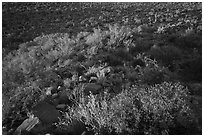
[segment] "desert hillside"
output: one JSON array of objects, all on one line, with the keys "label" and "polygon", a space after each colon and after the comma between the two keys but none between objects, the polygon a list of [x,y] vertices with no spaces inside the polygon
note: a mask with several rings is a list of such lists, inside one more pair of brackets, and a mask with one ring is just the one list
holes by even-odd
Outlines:
[{"label": "desert hillside", "polygon": [[12,135],[16,134],[39,135],[51,134],[56,135],[164,135],[202,135],[202,3],[189,2],[183,3],[170,2],[166,3],[157,2],[147,3],[136,2],[128,3],[123,2],[107,3],[82,3],[73,2],[61,3],[39,3],[23,2],[11,3],[2,2],[2,54],[3,58],[2,65],[2,128],[3,134]]}]

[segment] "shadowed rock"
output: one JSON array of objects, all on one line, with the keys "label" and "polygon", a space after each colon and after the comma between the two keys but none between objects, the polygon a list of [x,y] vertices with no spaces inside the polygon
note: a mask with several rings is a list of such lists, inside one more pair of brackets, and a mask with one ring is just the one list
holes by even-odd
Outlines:
[{"label": "shadowed rock", "polygon": [[58,110],[55,108],[56,107],[44,101],[41,101],[43,102],[39,102],[35,107],[34,106],[32,110],[35,116],[39,118],[42,123],[47,124],[54,124],[52,123],[58,122],[59,119],[58,119],[60,116],[60,112],[59,114]]},{"label": "shadowed rock", "polygon": [[66,126],[67,125],[61,125],[61,129],[59,126],[54,132],[56,132],[53,134],[66,135],[79,135],[83,134],[87,131],[86,126],[83,122],[79,121],[80,120],[73,119],[71,123],[70,124]]}]

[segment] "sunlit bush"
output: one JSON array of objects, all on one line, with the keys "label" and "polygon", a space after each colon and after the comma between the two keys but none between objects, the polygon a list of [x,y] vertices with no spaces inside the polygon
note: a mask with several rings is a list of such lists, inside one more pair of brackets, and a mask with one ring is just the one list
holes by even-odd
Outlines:
[{"label": "sunlit bush", "polygon": [[[91,125],[91,129],[97,134],[171,134],[171,130],[176,127],[177,122],[182,122],[181,124],[187,127],[190,125],[194,124],[195,120],[192,111],[187,102],[188,100],[188,90],[178,83],[169,83],[165,82],[154,86],[136,85],[128,89],[123,90],[120,94],[111,99],[109,98],[107,93],[104,97],[93,96],[95,95],[90,95],[87,103],[83,103],[79,104],[78,108],[74,111],[74,115],[79,118],[83,120],[87,125]],[[180,119],[182,116],[182,120]]]}]

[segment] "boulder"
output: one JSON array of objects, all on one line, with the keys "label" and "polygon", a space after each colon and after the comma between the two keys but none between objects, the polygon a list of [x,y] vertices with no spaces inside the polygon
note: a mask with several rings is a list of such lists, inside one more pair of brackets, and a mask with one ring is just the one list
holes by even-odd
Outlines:
[{"label": "boulder", "polygon": [[23,131],[28,132],[39,123],[39,121],[38,117],[30,117],[25,120],[23,122],[17,129],[16,128],[15,134],[22,134],[22,132],[25,132]]},{"label": "boulder", "polygon": [[85,131],[87,130],[85,124],[82,122],[78,120],[74,119],[70,124],[69,126],[68,124],[68,128],[71,134],[74,135],[80,135]]},{"label": "boulder", "polygon": [[42,99],[41,103],[43,101],[48,103],[49,104],[54,106],[58,105],[58,103],[55,98],[53,98],[50,94],[49,96],[45,96],[44,99]]},{"label": "boulder", "polygon": [[54,134],[63,135],[79,135],[83,134],[87,131],[86,126],[84,123],[79,120],[75,119],[73,119],[71,123],[68,125],[62,125],[57,128],[54,132]]},{"label": "boulder", "polygon": [[58,110],[54,107],[56,106],[50,104],[45,101],[43,101],[39,102],[36,106],[35,105],[32,109],[33,114],[40,119],[41,122],[45,124],[52,124],[59,121],[60,114]]},{"label": "boulder", "polygon": [[33,128],[32,127],[31,131],[28,133],[25,134],[34,135],[42,135],[49,134],[53,134],[53,131],[57,128],[55,127],[57,126],[53,125],[44,124],[41,122],[38,124]]}]

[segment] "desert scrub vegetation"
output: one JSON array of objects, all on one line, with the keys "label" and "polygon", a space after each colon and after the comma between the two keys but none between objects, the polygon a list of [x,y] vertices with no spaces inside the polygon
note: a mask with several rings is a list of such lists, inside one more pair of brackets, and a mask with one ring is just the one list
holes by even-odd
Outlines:
[{"label": "desert scrub vegetation", "polygon": [[[174,129],[179,125],[186,131],[189,126],[198,124],[188,103],[188,90],[178,83],[171,83],[177,81],[168,67],[162,66],[158,64],[157,60],[168,64],[172,64],[171,60],[178,60],[181,53],[176,47],[164,46],[158,49],[150,48],[150,52],[133,54],[129,49],[136,47],[131,36],[134,32],[128,27],[120,26],[116,24],[112,26],[108,26],[107,30],[96,29],[91,33],[82,33],[73,39],[66,33],[45,35],[35,38],[33,41],[21,44],[19,50],[9,53],[3,60],[3,95],[9,98],[9,102],[4,111],[3,123],[6,129],[12,128],[12,131],[5,131],[10,134],[15,131],[16,121],[21,121],[26,118],[26,113],[31,113],[37,104],[45,101],[54,106],[64,113],[74,113],[66,120],[76,119],[88,126],[91,133],[96,134],[172,134]],[[9,125],[9,120],[5,114],[8,114],[15,122]],[[56,128],[58,130],[63,124],[62,120]],[[67,123],[65,118],[62,115],[61,119]],[[167,54],[169,48],[171,52],[171,56]],[[161,52],[154,52],[151,50],[161,50]],[[42,121],[45,116],[39,119]],[[69,109],[64,109],[67,105]],[[178,117],[181,118],[178,122]],[[164,62],[169,60],[171,62]]]},{"label": "desert scrub vegetation", "polygon": [[[80,24],[83,25],[79,33],[76,28],[76,35],[68,31],[61,32],[58,28],[57,33],[41,34],[29,41],[19,44],[17,49],[9,52],[8,49],[3,49],[2,75],[3,113],[2,124],[3,134],[99,134],[97,135],[110,134],[120,135],[127,134],[146,134],[150,135],[161,134],[201,134],[202,120],[201,114],[202,110],[201,104],[202,86],[200,83],[202,80],[202,54],[201,50],[202,45],[200,25],[195,26],[196,22],[191,20],[194,24],[185,26],[185,19],[177,21],[173,24],[167,22],[162,24],[156,21],[169,20],[182,16],[184,11],[177,10],[171,14],[161,7],[157,10],[150,11],[146,10],[137,16],[130,16],[122,15],[122,22],[118,22],[114,15],[115,13],[113,7],[106,5],[109,8],[102,8],[101,11],[105,14],[87,19],[80,19]],[[127,8],[130,10],[134,7],[124,4],[122,7],[119,3],[114,6],[119,7],[117,15],[119,20],[121,14],[127,13],[119,12]],[[70,29],[69,26],[76,27],[76,22],[69,17],[69,22],[66,21],[66,27]],[[88,13],[89,5],[83,3],[84,7],[82,9],[84,13]],[[57,16],[52,23],[60,22]],[[71,13],[75,12],[78,8],[72,8]],[[14,33],[6,35],[13,37]],[[97,5],[91,4],[92,9]],[[158,16],[153,17],[155,11]],[[59,7],[58,14],[62,12]],[[146,15],[150,18],[141,17]],[[41,14],[46,15],[46,11]],[[176,30],[181,30],[178,34]],[[81,14],[76,13],[77,17]],[[141,11],[137,8],[137,12]],[[132,21],[135,22],[133,26]]]},{"label": "desert scrub vegetation", "polygon": [[97,134],[171,134],[173,130],[179,126],[183,126],[184,129],[191,129],[198,124],[192,110],[188,104],[188,89],[187,89],[179,83],[164,82],[155,86],[139,85],[133,85],[129,89],[125,89],[114,97],[111,99],[107,92],[103,97],[91,94],[87,97],[87,101],[82,102],[73,110],[71,112],[72,115],[83,121],[88,125],[90,125],[89,130],[93,131]]}]

